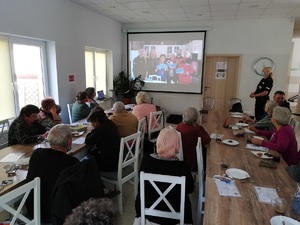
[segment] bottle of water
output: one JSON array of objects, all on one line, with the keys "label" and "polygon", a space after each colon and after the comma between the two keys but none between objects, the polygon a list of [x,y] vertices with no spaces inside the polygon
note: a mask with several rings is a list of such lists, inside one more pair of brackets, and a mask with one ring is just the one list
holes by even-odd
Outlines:
[{"label": "bottle of water", "polygon": [[297,183],[297,190],[292,201],[292,209],[294,212],[295,213],[299,215],[300,215],[300,183]]}]

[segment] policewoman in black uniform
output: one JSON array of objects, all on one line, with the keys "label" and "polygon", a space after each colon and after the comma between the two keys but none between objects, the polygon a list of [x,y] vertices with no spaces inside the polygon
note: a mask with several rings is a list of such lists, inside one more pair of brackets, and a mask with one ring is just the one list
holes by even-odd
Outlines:
[{"label": "policewoman in black uniform", "polygon": [[264,67],[264,68],[261,73],[261,77],[262,75],[263,77],[260,82],[259,82],[255,91],[250,94],[250,97],[256,99],[255,106],[255,118],[257,121],[261,119],[265,112],[264,111],[264,107],[267,101],[268,99],[269,101],[269,95],[273,86],[272,69],[271,67]]}]

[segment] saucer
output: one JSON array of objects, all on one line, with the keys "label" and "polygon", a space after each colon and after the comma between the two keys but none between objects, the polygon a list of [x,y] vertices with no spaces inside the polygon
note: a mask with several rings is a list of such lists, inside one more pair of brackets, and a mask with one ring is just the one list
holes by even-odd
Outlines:
[{"label": "saucer", "polygon": [[222,141],[222,143],[233,146],[235,146],[239,144],[239,142],[231,139],[226,139]]},{"label": "saucer", "polygon": [[232,168],[228,169],[224,172],[230,177],[232,177],[238,179],[245,179],[250,177],[250,176],[246,171],[239,169],[235,168]]}]

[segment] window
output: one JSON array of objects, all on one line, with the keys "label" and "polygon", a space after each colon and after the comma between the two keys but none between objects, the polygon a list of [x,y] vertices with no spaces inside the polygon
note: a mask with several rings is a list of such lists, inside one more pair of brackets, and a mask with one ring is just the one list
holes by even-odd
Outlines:
[{"label": "window", "polygon": [[89,87],[93,87],[98,91],[102,90],[106,95],[107,91],[106,76],[107,71],[106,67],[107,63],[106,64],[107,56],[107,52],[108,51],[99,49],[87,47],[85,51],[85,62],[86,82],[86,86]]},{"label": "window", "polygon": [[10,36],[5,37],[0,37],[0,78],[1,86],[0,95],[5,96],[4,100],[5,110],[1,110],[0,119],[4,119],[18,116],[21,108],[28,104],[32,104],[39,107],[42,99],[48,94],[46,81],[47,79],[46,73],[45,42],[41,41],[22,38],[18,38]]}]

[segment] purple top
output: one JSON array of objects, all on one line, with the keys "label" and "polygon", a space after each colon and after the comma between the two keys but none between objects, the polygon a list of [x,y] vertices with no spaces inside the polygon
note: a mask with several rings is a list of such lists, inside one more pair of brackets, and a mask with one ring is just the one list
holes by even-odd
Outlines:
[{"label": "purple top", "polygon": [[283,125],[276,132],[276,128],[270,131],[258,130],[257,134],[267,137],[270,141],[262,141],[262,146],[276,151],[281,154],[283,159],[285,160],[288,165],[295,165],[298,163],[298,159],[297,142],[293,128],[289,125]]}]

